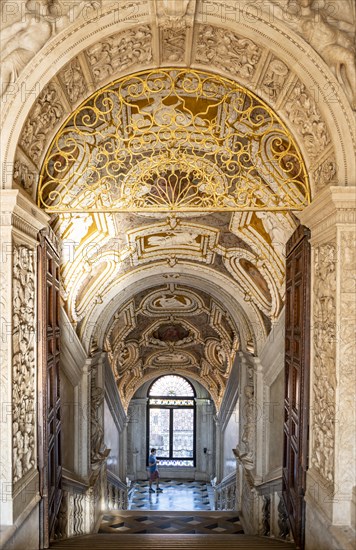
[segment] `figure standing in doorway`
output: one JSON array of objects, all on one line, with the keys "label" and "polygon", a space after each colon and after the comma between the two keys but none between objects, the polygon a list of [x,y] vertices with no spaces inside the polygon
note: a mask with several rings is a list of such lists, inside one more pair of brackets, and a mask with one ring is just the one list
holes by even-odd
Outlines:
[{"label": "figure standing in doorway", "polygon": [[156,493],[164,492],[160,489],[159,484],[159,474],[157,465],[158,463],[156,457],[156,449],[152,447],[151,452],[151,453],[149,457],[149,471],[150,475],[149,482],[149,490],[150,494],[155,492],[153,488],[152,487],[153,482],[156,482]]}]

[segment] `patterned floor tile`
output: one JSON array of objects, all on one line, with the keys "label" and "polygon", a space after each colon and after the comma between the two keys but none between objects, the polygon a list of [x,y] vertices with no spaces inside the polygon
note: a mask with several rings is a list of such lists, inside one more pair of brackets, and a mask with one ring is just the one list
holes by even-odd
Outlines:
[{"label": "patterned floor tile", "polygon": [[[189,515],[177,512],[167,513],[163,515],[158,511],[149,511],[146,513],[130,511],[123,512],[118,511],[110,516],[107,515],[105,520],[101,525],[99,532],[102,533],[140,534],[144,533],[157,534],[209,534],[215,536],[223,534],[230,535],[243,535],[243,528],[236,514],[227,512],[216,512],[212,514],[205,512],[198,514]],[[107,521],[109,516],[112,521]]]},{"label": "patterned floor tile", "polygon": [[140,510],[144,509],[151,510],[169,510],[184,511],[188,510],[197,511],[201,510],[208,511],[212,509],[212,501],[209,495],[206,483],[193,481],[189,482],[176,481],[171,479],[160,482],[160,486],[164,492],[159,494],[148,492],[149,486],[147,481],[137,481],[134,485],[129,505],[129,510]]}]

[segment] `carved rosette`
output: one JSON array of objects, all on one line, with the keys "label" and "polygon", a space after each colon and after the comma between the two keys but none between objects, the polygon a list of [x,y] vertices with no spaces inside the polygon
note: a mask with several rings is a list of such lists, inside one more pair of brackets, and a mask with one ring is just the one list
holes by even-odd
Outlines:
[{"label": "carved rosette", "polygon": [[34,331],[35,323],[35,273],[34,250],[27,246],[14,244],[13,253],[13,335],[12,339],[13,349],[13,387],[12,391],[13,411],[13,481],[17,482],[28,472],[35,467],[35,339]]},{"label": "carved rosette", "polygon": [[314,353],[313,402],[313,436],[311,462],[318,472],[329,482],[334,482],[334,443],[335,427],[334,423],[335,413],[335,392],[336,384],[335,367],[336,345],[336,272],[335,268],[336,258],[336,246],[332,242],[317,247],[315,251],[314,274],[314,289],[313,318],[314,333],[313,337]]}]

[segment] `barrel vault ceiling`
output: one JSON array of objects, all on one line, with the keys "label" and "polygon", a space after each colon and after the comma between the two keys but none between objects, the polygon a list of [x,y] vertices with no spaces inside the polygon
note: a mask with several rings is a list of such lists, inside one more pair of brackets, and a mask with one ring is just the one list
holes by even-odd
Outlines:
[{"label": "barrel vault ceiling", "polygon": [[[160,214],[153,217],[131,213],[104,213],[61,214],[54,223],[55,231],[62,237],[62,295],[67,313],[88,351],[99,347],[107,351],[125,408],[136,390],[144,382],[164,372],[185,374],[203,382],[219,408],[233,361],[238,350],[258,353],[282,309],[284,300],[284,244],[296,226],[290,214],[255,212],[231,213],[218,212],[208,215]],[[95,327],[90,341],[85,337],[93,323]]]},{"label": "barrel vault ceiling", "polygon": [[[62,242],[62,297],[66,313],[88,353],[99,348],[107,352],[123,403],[126,408],[135,392],[143,383],[163,373],[181,373],[199,381],[208,389],[219,409],[236,354],[240,350],[258,355],[283,308],[285,271],[284,247],[296,226],[296,219],[292,212],[257,210],[253,211],[220,211],[216,212],[174,211],[158,212],[124,211],[86,211],[52,213],[52,226]],[[183,18],[170,14],[168,27],[159,27],[162,44],[169,44],[160,57],[167,56],[163,66],[182,66],[181,51],[191,34],[189,2],[180,2],[187,19],[185,24],[176,23]],[[240,74],[234,73],[235,82],[248,81],[249,76],[262,59],[248,39],[244,41],[227,33],[226,39],[236,41],[236,55],[241,61]],[[162,126],[167,118],[180,128],[189,126],[188,117],[182,118],[182,110],[189,102],[167,101],[158,108],[154,101],[141,105],[145,117],[152,117],[155,109],[160,112]],[[135,126],[140,132],[141,146],[146,140],[154,155],[161,155],[164,135],[155,150],[152,128],[132,109],[126,112],[121,124]],[[109,82],[109,74],[102,75],[110,65],[102,64],[104,41],[86,51],[94,71],[91,83],[97,89]],[[81,80],[80,63],[77,70],[71,64],[67,78],[78,77],[72,91],[78,90]],[[261,163],[255,162],[254,171],[249,172],[251,186],[261,175]],[[144,41],[148,28],[137,29],[137,40]],[[107,51],[117,48],[120,56],[124,45],[108,44]],[[27,150],[25,142],[21,137],[19,155],[23,156]],[[136,163],[132,162],[129,178],[134,181]],[[166,38],[176,27],[176,38],[168,43]],[[272,189],[274,176],[262,174]],[[294,174],[295,166],[288,158],[285,165]],[[112,73],[112,78],[119,78],[121,63]],[[186,165],[193,150],[190,142],[185,159]],[[55,159],[58,180],[62,160]],[[219,49],[213,32],[215,42],[211,46],[217,56]],[[203,47],[197,42],[195,52],[196,57]],[[34,154],[33,158],[36,163],[44,156]],[[65,77],[63,72],[56,77],[60,83]],[[190,135],[198,135],[196,125]],[[145,51],[138,43],[137,51]]]}]

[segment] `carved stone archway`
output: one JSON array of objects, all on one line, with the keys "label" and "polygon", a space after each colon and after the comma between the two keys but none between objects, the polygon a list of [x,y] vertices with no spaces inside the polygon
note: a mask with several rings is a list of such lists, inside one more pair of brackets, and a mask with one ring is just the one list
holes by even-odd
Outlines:
[{"label": "carved stone archway", "polygon": [[[270,14],[254,10],[248,4],[241,9],[227,5],[221,25],[221,12],[209,9],[207,2],[197,6],[196,12],[179,31],[179,47],[174,57],[176,65],[201,68],[234,78],[248,87],[275,108],[294,135],[303,153],[310,176],[313,193],[332,182],[341,185],[352,185],[354,156],[352,147],[353,137],[351,110],[343,91],[330,70],[310,46],[280,21],[271,20]],[[131,6],[124,6],[117,12],[114,7],[104,6],[93,22],[75,21],[69,28],[53,38],[33,59],[30,70],[25,68],[16,84],[17,93],[5,99],[2,137],[5,145],[2,149],[4,172],[2,186],[8,188],[13,186],[12,171],[15,162],[15,182],[25,187],[30,194],[35,193],[37,171],[52,135],[75,106],[94,89],[112,80],[114,70],[118,76],[135,71],[172,63],[164,57],[169,50],[171,31],[152,22],[148,3],[136,2],[134,10]],[[135,54],[121,62],[120,44],[124,47],[125,42],[135,44]],[[34,113],[44,115],[44,111],[51,117],[47,124],[39,122],[35,130],[31,118]],[[100,69],[104,50],[108,56],[109,70]],[[33,156],[30,150],[34,140],[41,149]],[[217,48],[223,37],[229,42],[229,47]],[[66,53],[58,55],[58,49],[65,40]],[[54,106],[49,114],[49,102]],[[78,79],[84,84],[78,87]]]}]

